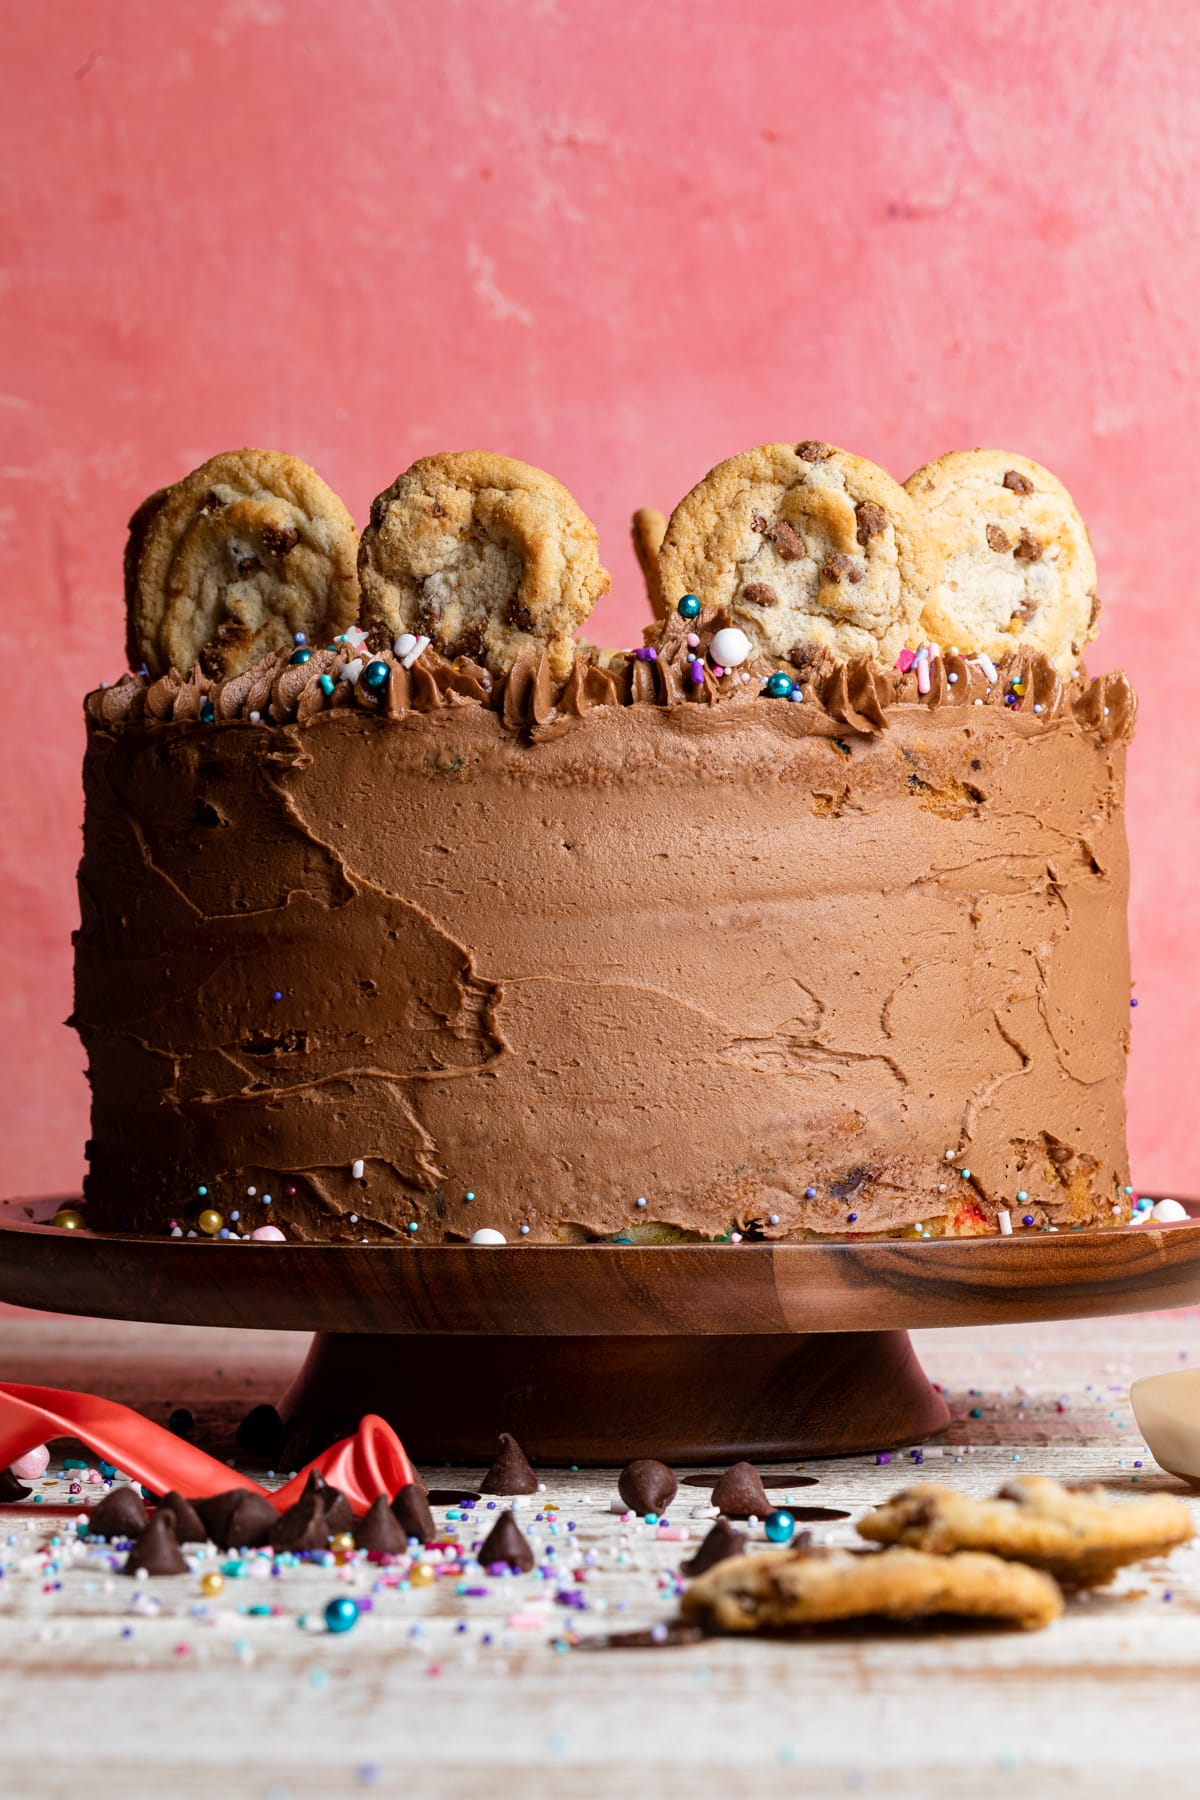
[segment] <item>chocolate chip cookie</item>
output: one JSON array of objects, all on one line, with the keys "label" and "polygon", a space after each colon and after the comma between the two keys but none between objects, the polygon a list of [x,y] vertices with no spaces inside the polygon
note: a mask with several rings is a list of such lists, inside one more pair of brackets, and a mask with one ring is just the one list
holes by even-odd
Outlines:
[{"label": "chocolate chip cookie", "polygon": [[245,448],[215,456],[173,486],[151,495],[132,516],[125,561],[129,659],[135,669],[143,662],[156,678],[172,668],[186,672],[198,661],[213,678],[236,675],[265,653],[290,647],[298,631],[317,643],[355,623],[358,607],[356,564],[358,533],[346,506],[304,462],[281,453]]},{"label": "chocolate chip cookie", "polygon": [[428,638],[445,657],[469,656],[485,664],[495,676],[508,672],[522,649],[547,652],[551,674],[562,680],[569,673],[575,652],[575,632],[610,586],[610,577],[599,561],[596,529],[569,493],[548,474],[517,461],[485,452],[435,455],[418,461],[375,499],[358,554],[365,627]]},{"label": "chocolate chip cookie", "polygon": [[773,1630],[871,1617],[905,1621],[954,1615],[1036,1629],[1051,1623],[1062,1611],[1062,1595],[1055,1581],[1046,1573],[991,1555],[965,1552],[943,1557],[903,1548],[869,1552],[803,1545],[782,1550],[742,1555],[720,1561],[688,1586],[681,1601],[684,1617],[719,1633]]},{"label": "chocolate chip cookie", "polygon": [[866,460],[818,441],[761,446],[720,464],[680,502],[670,518],[657,563],[666,605],[673,609],[684,594],[696,594],[706,614],[723,609],[764,655],[786,659],[796,646],[824,647],[842,662],[865,655],[877,666],[891,667],[901,647],[915,642],[931,586],[932,554],[925,528],[909,495],[885,471]]},{"label": "chocolate chip cookie", "polygon": [[924,635],[945,647],[953,646],[964,653],[983,652],[995,661],[1021,644],[1042,651],[1063,677],[1074,673],[1084,646],[1095,634],[1098,611],[1095,562],[1087,530],[1067,490],[1049,471],[1030,459],[1009,452],[983,449],[950,453],[916,471],[904,484],[931,536],[936,556],[932,593],[922,615]]},{"label": "chocolate chip cookie", "polygon": [[860,1535],[874,1542],[903,1545],[934,1553],[984,1551],[1046,1570],[1067,1586],[1088,1587],[1106,1584],[1123,1565],[1162,1554],[1194,1536],[1190,1512],[1179,1499],[1165,1494],[1113,1499],[1101,1487],[1068,1488],[1045,1477],[1026,1476],[1003,1486],[994,1498],[980,1500],[938,1484],[921,1484],[905,1490],[857,1522]]}]

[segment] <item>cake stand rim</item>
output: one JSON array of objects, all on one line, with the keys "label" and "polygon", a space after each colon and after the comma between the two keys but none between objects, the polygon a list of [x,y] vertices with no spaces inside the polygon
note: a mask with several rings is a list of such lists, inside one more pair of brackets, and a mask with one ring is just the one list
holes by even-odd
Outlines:
[{"label": "cake stand rim", "polygon": [[150,1322],[400,1336],[777,1336],[989,1324],[1160,1310],[1200,1303],[1200,1202],[1188,1202],[1192,1216],[1176,1223],[946,1239],[857,1239],[789,1244],[571,1245],[243,1244],[237,1248],[271,1253],[217,1266],[218,1254],[237,1254],[228,1242],[63,1230],[12,1215],[13,1208],[56,1204],[26,1200],[0,1202],[0,1300],[35,1309]]}]

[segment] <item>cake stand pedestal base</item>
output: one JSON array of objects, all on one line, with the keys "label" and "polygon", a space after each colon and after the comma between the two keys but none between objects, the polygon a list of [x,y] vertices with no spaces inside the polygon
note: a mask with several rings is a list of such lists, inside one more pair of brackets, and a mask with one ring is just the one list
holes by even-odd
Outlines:
[{"label": "cake stand pedestal base", "polygon": [[615,1466],[645,1455],[684,1465],[747,1459],[782,1460],[870,1451],[920,1441],[950,1424],[948,1408],[923,1374],[906,1331],[787,1335],[653,1337],[318,1334],[280,1407],[289,1437],[281,1466],[293,1467],[354,1430],[362,1414],[377,1413],[393,1424],[413,1459],[489,1465],[501,1430],[509,1430],[532,1459],[546,1463]]}]

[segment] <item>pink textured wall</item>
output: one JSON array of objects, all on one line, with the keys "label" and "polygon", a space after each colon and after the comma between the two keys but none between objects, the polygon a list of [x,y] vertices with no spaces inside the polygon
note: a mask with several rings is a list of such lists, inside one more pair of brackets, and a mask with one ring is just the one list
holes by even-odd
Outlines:
[{"label": "pink textured wall", "polygon": [[1200,1190],[1193,1093],[1200,1070],[1200,898],[1195,884],[1200,768],[1185,683],[1200,642],[1195,553],[1200,243],[1195,228],[1200,8],[1175,1],[1073,0],[997,7],[992,0],[852,0],[844,7],[745,0],[374,0],[60,0],[8,11],[0,132],[0,431],[4,435],[0,587],[5,636],[0,997],[5,1189],[28,1192],[78,1180],[87,1104],[68,1013],[84,689],[120,672],[122,526],[137,499],[218,449],[248,442],[292,450],[316,465],[362,520],[371,495],[416,456],[441,448],[495,447],[552,469],[597,520],[615,586],[599,626],[608,639],[632,633],[643,609],[625,525],[636,504],[670,505],[717,459],[762,440],[822,436],[877,458],[899,476],[944,449],[983,443],[1027,451],[1063,476],[1092,526],[1108,610],[1092,667],[1125,664],[1144,702],[1130,791],[1137,1010],[1131,1089],[1135,1177],[1145,1186]]}]

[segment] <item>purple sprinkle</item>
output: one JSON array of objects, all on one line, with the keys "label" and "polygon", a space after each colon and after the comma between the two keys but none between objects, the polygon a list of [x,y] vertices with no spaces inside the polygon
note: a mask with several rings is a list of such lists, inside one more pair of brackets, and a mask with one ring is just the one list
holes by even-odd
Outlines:
[{"label": "purple sprinkle", "polygon": [[1130,1005],[1131,1003],[1131,1007],[1137,1007],[1139,1003],[1137,998],[1131,998]]},{"label": "purple sprinkle", "polygon": [[272,992],[272,1002],[278,1002],[282,1000],[283,996],[282,991],[276,990]]},{"label": "purple sprinkle", "polygon": [[[486,1597],[490,1591],[487,1587],[481,1586],[464,1588],[463,1592],[466,1597]],[[489,1565],[489,1573],[494,1573],[498,1571],[502,1574],[506,1571],[507,1565],[500,1564],[496,1565]]]},{"label": "purple sprinkle", "polygon": [[892,1460],[892,1452],[882,1452],[876,1454],[875,1460],[877,1465],[883,1465],[890,1464]]},{"label": "purple sprinkle", "polygon": [[692,659],[689,670],[690,679],[694,685],[702,685],[704,680],[705,672],[703,663],[697,659]]},{"label": "purple sprinkle", "polygon": [[848,1222],[854,1222],[857,1220],[858,1216],[856,1212],[851,1212],[848,1216]]},{"label": "purple sprinkle", "polygon": [[817,1197],[817,1190],[812,1187],[807,1187],[805,1198],[812,1199]]},{"label": "purple sprinkle", "polygon": [[1143,1465],[1140,1460],[1135,1460],[1133,1466],[1136,1469],[1140,1469]]},{"label": "purple sprinkle", "polygon": [[648,646],[638,648],[635,652],[636,659],[649,662],[657,660],[657,652],[655,648]]}]

